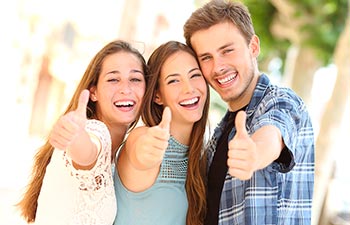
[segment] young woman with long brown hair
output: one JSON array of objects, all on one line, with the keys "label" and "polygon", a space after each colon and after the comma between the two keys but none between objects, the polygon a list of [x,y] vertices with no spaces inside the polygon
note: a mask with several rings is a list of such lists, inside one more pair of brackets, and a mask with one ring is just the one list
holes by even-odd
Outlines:
[{"label": "young woman with long brown hair", "polygon": [[115,187],[118,204],[118,213],[114,225],[132,225],[136,224],[151,225],[197,225],[202,224],[204,218],[206,206],[205,183],[206,154],[203,153],[204,138],[209,106],[209,90],[198,64],[194,52],[187,46],[179,42],[170,41],[157,48],[152,54],[148,62],[150,76],[146,92],[144,97],[141,115],[146,126],[142,126],[135,129],[130,133],[125,145],[121,150],[117,158],[117,171],[115,175]]},{"label": "young woman with long brown hair", "polygon": [[88,66],[64,114],[56,123],[49,138],[35,155],[32,176],[22,199],[18,205],[22,215],[28,223],[57,225],[68,224],[89,224],[108,225],[113,223],[116,213],[116,201],[113,183],[112,167],[116,151],[122,143],[127,132],[137,121],[142,100],[145,91],[147,67],[143,56],[129,44],[120,40],[109,43],[97,53]]}]

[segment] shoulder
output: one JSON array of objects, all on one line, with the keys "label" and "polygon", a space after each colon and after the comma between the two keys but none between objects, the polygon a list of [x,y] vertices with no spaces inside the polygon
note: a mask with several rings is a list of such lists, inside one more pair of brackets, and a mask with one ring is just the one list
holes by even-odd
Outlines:
[{"label": "shoulder", "polygon": [[130,140],[134,140],[143,135],[146,134],[146,133],[149,128],[150,127],[143,126],[139,126],[141,127],[137,127],[135,128],[131,131],[130,132],[127,139],[130,141]]},{"label": "shoulder", "polygon": [[108,132],[108,129],[106,125],[106,124],[101,121],[94,119],[89,119],[88,121],[87,119],[86,125],[86,129],[89,130],[98,130],[102,131],[103,130],[107,130]]}]

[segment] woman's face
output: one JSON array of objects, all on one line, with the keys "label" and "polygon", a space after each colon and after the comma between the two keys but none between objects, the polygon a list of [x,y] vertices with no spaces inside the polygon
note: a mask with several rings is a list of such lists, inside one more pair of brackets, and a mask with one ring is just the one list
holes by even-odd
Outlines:
[{"label": "woman's face", "polygon": [[172,115],[172,123],[192,124],[201,119],[206,98],[207,98],[207,89],[206,82],[203,76],[196,60],[193,56],[188,53],[183,51],[179,51],[170,56],[165,62],[162,67],[160,76],[158,81],[159,83],[159,89],[157,92],[155,102],[160,105],[167,106],[171,109]]},{"label": "woman's face", "polygon": [[110,55],[105,58],[103,62],[97,86],[91,89],[91,100],[96,102],[97,117],[106,124],[129,125],[134,121],[138,115],[144,94],[146,85],[142,65],[138,58],[134,54],[122,51]]}]

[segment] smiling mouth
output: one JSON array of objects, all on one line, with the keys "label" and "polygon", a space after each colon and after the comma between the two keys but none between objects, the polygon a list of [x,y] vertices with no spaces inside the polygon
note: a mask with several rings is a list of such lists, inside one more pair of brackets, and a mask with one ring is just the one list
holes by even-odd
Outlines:
[{"label": "smiling mouth", "polygon": [[230,82],[236,78],[237,77],[237,73],[233,74],[235,75],[230,75],[225,77],[221,79],[217,79],[217,82],[222,85],[226,84]]},{"label": "smiling mouth", "polygon": [[196,105],[199,101],[199,97],[197,97],[183,101],[179,103],[181,106],[186,106],[184,107],[192,106]]},{"label": "smiling mouth", "polygon": [[117,101],[119,102],[115,102],[114,105],[119,108],[126,107],[133,107],[135,104],[135,102],[131,101]]}]

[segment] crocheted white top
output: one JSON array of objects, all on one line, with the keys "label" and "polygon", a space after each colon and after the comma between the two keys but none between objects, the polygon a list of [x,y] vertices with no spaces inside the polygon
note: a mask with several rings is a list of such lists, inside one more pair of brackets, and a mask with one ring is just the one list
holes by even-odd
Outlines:
[{"label": "crocheted white top", "polygon": [[97,161],[94,167],[90,170],[79,170],[75,169],[70,158],[65,151],[55,149],[50,162],[46,169],[46,171],[38,201],[38,205],[35,224],[38,225],[92,225],[111,225],[115,219],[117,208],[112,175],[112,170],[111,155],[111,138],[108,129],[105,124],[97,120],[88,120],[86,129],[92,136],[96,136],[100,142],[101,146]]}]

